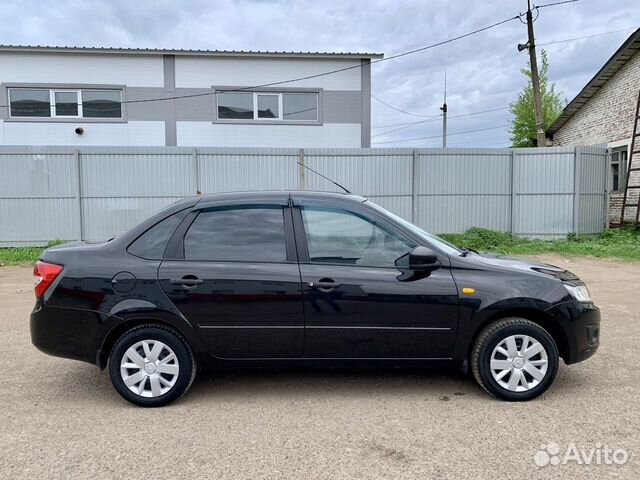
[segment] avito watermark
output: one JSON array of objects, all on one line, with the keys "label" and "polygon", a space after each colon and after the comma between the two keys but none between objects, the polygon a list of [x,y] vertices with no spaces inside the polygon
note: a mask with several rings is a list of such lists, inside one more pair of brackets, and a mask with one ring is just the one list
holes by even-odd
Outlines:
[{"label": "avito watermark", "polygon": [[626,450],[619,448],[612,448],[605,444],[597,443],[591,447],[582,447],[578,446],[573,442],[569,443],[563,452],[556,442],[550,442],[541,446],[534,456],[534,461],[537,466],[541,467],[571,464],[584,465],[623,465],[628,461],[629,455]]}]

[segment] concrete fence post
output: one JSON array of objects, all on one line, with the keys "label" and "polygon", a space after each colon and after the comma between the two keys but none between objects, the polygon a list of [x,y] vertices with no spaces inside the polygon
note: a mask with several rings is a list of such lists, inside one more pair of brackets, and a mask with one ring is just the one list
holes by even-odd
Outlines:
[{"label": "concrete fence post", "polygon": [[604,211],[603,220],[604,222],[603,229],[608,231],[609,227],[610,195],[610,190],[609,188],[611,180],[610,179],[611,170],[608,166],[612,164],[611,163],[612,148],[607,148],[606,152],[603,158],[604,162],[603,169],[604,167],[604,180],[603,201],[603,205]]},{"label": "concrete fence post", "polygon": [[298,158],[299,186],[300,190],[306,190],[305,163],[305,153],[303,148],[300,148]]},{"label": "concrete fence post", "polygon": [[74,158],[75,172],[77,181],[76,190],[77,214],[77,223],[76,230],[74,235],[77,240],[80,241],[84,240],[84,235],[83,204],[82,171],[82,159],[79,150],[75,149],[73,154]]},{"label": "concrete fence post", "polygon": [[418,180],[418,173],[417,171],[419,159],[418,158],[418,151],[414,149],[412,152],[411,189],[411,222],[414,223],[416,222],[416,211],[418,207],[417,204],[417,194],[418,188],[417,184]]},{"label": "concrete fence post", "polygon": [[197,148],[193,148],[191,154],[192,163],[193,179],[193,189],[196,195],[200,195],[202,193],[200,179],[200,172],[199,163],[198,152]]},{"label": "concrete fence post", "polygon": [[573,232],[577,237],[580,233],[580,168],[581,164],[580,157],[581,151],[580,147],[575,147],[574,152],[574,182],[573,205]]},{"label": "concrete fence post", "polygon": [[511,149],[510,170],[511,195],[510,200],[510,232],[512,235],[516,235],[517,215],[517,197],[516,186],[517,182],[516,161],[516,154],[515,149]]}]

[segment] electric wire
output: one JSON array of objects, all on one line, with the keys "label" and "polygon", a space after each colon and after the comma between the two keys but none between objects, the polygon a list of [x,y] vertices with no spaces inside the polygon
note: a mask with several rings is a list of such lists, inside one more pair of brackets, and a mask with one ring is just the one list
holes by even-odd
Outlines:
[{"label": "electric wire", "polygon": [[625,32],[631,30],[636,30],[640,27],[630,27],[624,29],[602,32],[590,35],[559,40],[552,41],[544,43],[537,43],[536,46],[544,46],[557,44],[586,39],[602,36],[610,34]]},{"label": "electric wire", "polygon": [[[405,142],[412,141],[432,139],[437,138],[441,138],[442,136],[441,134],[439,135],[429,136],[398,140],[385,141],[377,142],[372,142],[378,144],[384,144]],[[510,125],[501,125],[499,126],[489,127],[485,128],[465,131],[450,133],[446,137],[465,134],[485,131],[508,127]]]},{"label": "electric wire", "polygon": [[[443,116],[442,114],[438,114],[438,119],[431,119],[405,123],[398,124],[384,125],[370,127],[373,129],[378,128],[388,128],[409,125],[414,125],[436,121]],[[511,107],[501,107],[498,108],[480,111],[463,114],[448,116],[448,119],[451,119],[476,115],[494,112],[503,110],[507,110]]]}]

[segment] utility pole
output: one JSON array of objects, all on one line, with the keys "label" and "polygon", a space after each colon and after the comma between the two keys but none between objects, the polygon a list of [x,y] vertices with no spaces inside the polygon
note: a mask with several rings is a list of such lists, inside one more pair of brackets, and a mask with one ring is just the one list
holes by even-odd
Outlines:
[{"label": "utility pole", "polygon": [[443,104],[440,108],[443,113],[443,131],[442,144],[442,148],[447,148],[447,112],[448,110],[446,100],[446,70],[445,68],[444,77],[444,97]]},{"label": "utility pole", "polygon": [[529,51],[531,70],[535,109],[537,146],[542,147],[546,146],[545,130],[539,79],[536,54],[534,34],[533,23],[533,18],[530,0],[527,0],[528,6],[526,15],[528,35],[528,42],[527,47]]}]

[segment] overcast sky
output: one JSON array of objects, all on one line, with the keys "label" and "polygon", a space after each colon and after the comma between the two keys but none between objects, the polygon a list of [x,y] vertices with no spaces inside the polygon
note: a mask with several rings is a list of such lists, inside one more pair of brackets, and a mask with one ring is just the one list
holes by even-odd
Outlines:
[{"label": "overcast sky", "polygon": [[[443,0],[416,1],[280,0],[135,0],[85,1],[79,0],[35,1],[31,0],[3,0],[0,43],[78,46],[213,49],[379,52],[388,56],[444,40],[513,16],[526,9],[526,0],[497,0],[480,2]],[[458,118],[452,117],[469,113],[507,107],[527,81],[519,70],[526,66],[527,54],[518,52],[515,45],[526,40],[526,26],[516,20],[486,32],[441,47],[372,66],[372,89],[375,96],[398,108],[418,115],[436,116],[442,102],[444,69],[448,76],[449,146],[508,146],[510,116],[507,110]],[[638,0],[582,0],[573,3],[541,9],[535,25],[537,44],[625,29],[621,32],[545,46],[550,60],[550,77],[564,97],[570,101],[640,23]],[[388,143],[375,143],[442,135],[440,118],[385,134],[399,127],[384,127],[418,121],[424,118],[397,112],[372,99],[374,146],[439,146],[442,140],[437,138]],[[454,135],[457,132],[489,128],[481,132]],[[538,5],[551,3],[558,0],[541,0]]]}]

